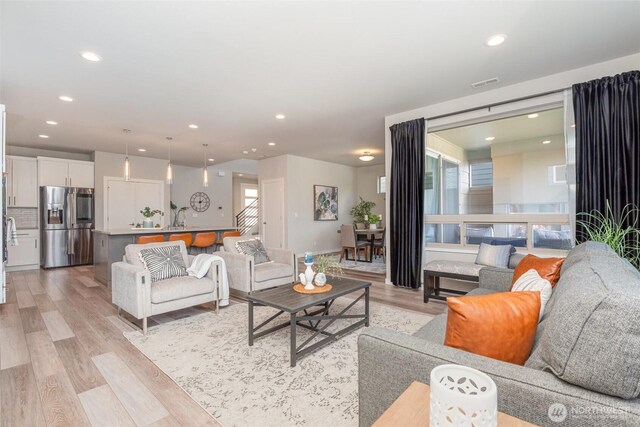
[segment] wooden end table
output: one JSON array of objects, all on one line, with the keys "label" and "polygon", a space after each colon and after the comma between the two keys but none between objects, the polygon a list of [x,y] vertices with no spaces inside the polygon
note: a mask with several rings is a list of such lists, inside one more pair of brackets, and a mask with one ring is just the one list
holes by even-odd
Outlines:
[{"label": "wooden end table", "polygon": [[[418,427],[428,427],[430,410],[429,403],[430,389],[429,385],[415,381],[403,393],[376,421],[373,425],[375,427],[385,427],[394,426],[403,427],[407,426]],[[501,427],[534,427],[535,425],[506,414],[498,412],[498,425]]]}]

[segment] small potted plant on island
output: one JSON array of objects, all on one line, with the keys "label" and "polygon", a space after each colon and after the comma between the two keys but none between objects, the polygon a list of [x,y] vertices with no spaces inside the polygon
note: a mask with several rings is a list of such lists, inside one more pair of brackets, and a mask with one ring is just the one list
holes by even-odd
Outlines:
[{"label": "small potted plant on island", "polygon": [[341,276],[343,272],[340,263],[335,260],[332,256],[328,255],[321,255],[316,258],[317,273],[314,280],[316,286],[320,287],[326,285],[326,273],[334,276]]},{"label": "small potted plant on island", "polygon": [[153,228],[154,224],[153,225],[153,220],[152,218],[156,215],[164,216],[163,212],[159,210],[152,210],[148,207],[145,207],[144,209],[139,212],[144,216],[143,224],[143,228]]}]

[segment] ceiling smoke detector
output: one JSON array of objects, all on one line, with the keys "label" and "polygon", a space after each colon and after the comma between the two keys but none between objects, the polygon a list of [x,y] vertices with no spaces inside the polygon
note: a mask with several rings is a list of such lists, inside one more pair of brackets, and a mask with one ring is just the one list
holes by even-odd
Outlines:
[{"label": "ceiling smoke detector", "polygon": [[500,82],[498,81],[500,80],[496,77],[473,83],[470,85],[474,88],[479,88],[493,84]]}]

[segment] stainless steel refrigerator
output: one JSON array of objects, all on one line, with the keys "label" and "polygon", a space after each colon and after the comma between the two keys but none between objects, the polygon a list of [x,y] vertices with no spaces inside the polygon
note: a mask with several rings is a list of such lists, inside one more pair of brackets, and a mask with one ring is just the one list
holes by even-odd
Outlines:
[{"label": "stainless steel refrigerator", "polygon": [[89,188],[63,187],[43,186],[40,190],[41,238],[41,265],[44,269],[49,268],[89,264],[93,263],[93,239],[92,230],[95,224],[94,209],[94,190]]}]

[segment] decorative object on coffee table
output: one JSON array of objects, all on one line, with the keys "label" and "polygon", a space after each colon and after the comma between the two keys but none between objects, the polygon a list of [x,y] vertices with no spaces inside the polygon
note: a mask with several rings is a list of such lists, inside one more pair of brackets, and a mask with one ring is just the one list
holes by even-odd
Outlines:
[{"label": "decorative object on coffee table", "polygon": [[314,221],[338,221],[338,187],[319,185],[314,185]]},{"label": "decorative object on coffee table", "polygon": [[328,255],[321,255],[316,258],[317,272],[314,281],[315,285],[320,287],[326,285],[326,273],[334,276],[342,276],[343,272],[340,263],[338,262],[332,257]]},{"label": "decorative object on coffee table", "polygon": [[497,426],[497,387],[491,378],[478,370],[464,366],[452,364],[439,365],[430,372],[430,409],[429,422],[430,426],[438,426],[449,425],[453,426],[470,425],[493,427]]},{"label": "decorative object on coffee table", "polygon": [[321,287],[317,286],[313,286],[309,289],[301,283],[297,283],[293,286],[293,290],[299,293],[304,294],[316,294],[329,292],[333,288],[331,284],[327,284]]},{"label": "decorative object on coffee table", "polygon": [[304,274],[305,278],[304,282],[301,281],[304,286],[306,290],[311,290],[314,288],[313,283],[313,279],[315,274],[312,268],[313,262],[313,258],[311,252],[307,252],[305,255],[305,260],[304,264],[306,265],[306,269]]}]

